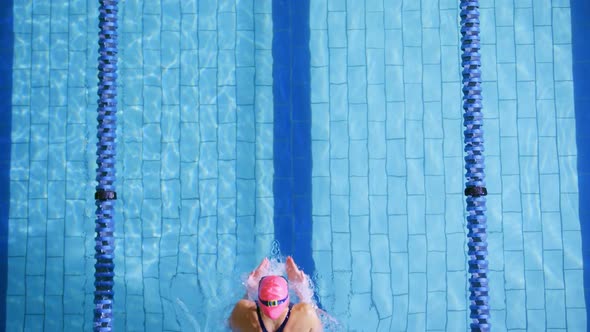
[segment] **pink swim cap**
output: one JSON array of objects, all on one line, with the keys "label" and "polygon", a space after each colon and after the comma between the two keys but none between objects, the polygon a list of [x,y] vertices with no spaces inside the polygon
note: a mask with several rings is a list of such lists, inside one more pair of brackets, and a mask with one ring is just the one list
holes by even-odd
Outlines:
[{"label": "pink swim cap", "polygon": [[260,304],[260,308],[264,314],[274,320],[284,313],[289,304],[289,297],[288,284],[285,278],[281,276],[272,275],[263,277],[260,281],[258,291],[258,301]]}]

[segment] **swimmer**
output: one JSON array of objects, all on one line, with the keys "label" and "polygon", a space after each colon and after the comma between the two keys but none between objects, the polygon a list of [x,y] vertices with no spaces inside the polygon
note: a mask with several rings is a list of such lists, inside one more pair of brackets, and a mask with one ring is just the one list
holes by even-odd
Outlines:
[{"label": "swimmer", "polygon": [[[258,286],[257,301],[248,300],[248,294],[236,304],[229,319],[229,324],[232,331],[247,332],[275,332],[304,331],[315,332],[322,331],[322,325],[313,304],[304,302],[294,304],[290,302],[289,293],[289,282],[293,285],[310,285],[307,275],[299,269],[292,258],[288,257],[286,263],[288,280],[278,275],[264,275],[269,268],[270,261],[265,257],[261,263],[249,276],[246,285],[249,291]],[[297,290],[305,287],[294,287],[299,299],[306,297]]]}]

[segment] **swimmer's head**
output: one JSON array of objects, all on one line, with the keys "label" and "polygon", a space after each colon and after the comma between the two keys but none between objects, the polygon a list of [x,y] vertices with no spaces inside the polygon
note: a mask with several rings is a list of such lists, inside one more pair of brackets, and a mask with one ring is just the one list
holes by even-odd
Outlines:
[{"label": "swimmer's head", "polygon": [[259,283],[258,294],[258,301],[260,304],[261,311],[267,316],[273,320],[279,318],[282,313],[284,313],[289,304],[289,293],[287,280],[283,276],[270,275],[262,278]]}]

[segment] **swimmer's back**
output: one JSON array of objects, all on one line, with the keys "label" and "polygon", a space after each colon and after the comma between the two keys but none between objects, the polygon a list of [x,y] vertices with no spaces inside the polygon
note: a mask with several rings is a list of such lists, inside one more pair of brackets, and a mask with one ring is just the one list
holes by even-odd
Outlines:
[{"label": "swimmer's back", "polygon": [[[298,303],[293,306],[290,313],[288,321],[283,331],[286,332],[297,332],[302,331],[317,332],[322,331],[321,324],[314,307],[307,303]],[[232,331],[241,332],[262,332],[258,319],[256,303],[249,300],[240,300],[236,305],[230,317],[230,326]]]}]

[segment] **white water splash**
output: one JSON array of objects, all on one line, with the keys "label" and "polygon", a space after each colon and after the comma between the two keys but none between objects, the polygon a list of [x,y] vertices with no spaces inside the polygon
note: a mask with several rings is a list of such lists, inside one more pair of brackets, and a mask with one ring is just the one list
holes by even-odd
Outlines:
[{"label": "white water splash", "polygon": [[322,324],[323,330],[323,331],[328,332],[335,332],[344,331],[346,330],[338,320],[323,310],[317,308],[316,311],[319,317]]}]

